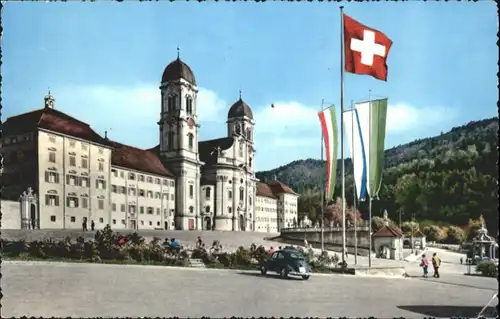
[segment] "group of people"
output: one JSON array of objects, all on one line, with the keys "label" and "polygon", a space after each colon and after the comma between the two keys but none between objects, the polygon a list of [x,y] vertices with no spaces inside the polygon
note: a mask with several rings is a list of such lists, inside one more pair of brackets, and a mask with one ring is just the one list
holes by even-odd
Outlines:
[{"label": "group of people", "polygon": [[[87,223],[87,219],[88,218],[84,217],[82,223],[82,228],[84,232],[88,231]],[[95,227],[95,224],[93,220],[92,220],[90,224],[91,230],[92,231],[94,231]]]},{"label": "group of people", "polygon": [[[441,262],[440,258],[437,255],[437,253],[433,253],[432,260],[432,264],[434,271],[433,277],[436,278],[440,278],[439,269]],[[422,255],[420,266],[423,268],[423,277],[426,278],[428,277],[428,272],[429,262],[425,254]]]}]

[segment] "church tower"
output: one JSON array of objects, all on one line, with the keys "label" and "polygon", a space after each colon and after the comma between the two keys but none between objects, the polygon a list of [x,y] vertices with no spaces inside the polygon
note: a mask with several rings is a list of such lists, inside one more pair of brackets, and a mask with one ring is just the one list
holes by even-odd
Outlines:
[{"label": "church tower", "polygon": [[236,165],[235,170],[240,172],[234,176],[233,187],[234,200],[233,212],[238,215],[233,217],[233,230],[244,231],[251,231],[255,230],[255,214],[256,180],[254,170],[254,157],[255,153],[254,140],[254,124],[253,113],[250,107],[242,100],[240,91],[239,100],[234,103],[229,110],[227,124],[228,137],[233,137],[235,150],[234,156]]},{"label": "church tower", "polygon": [[200,204],[200,168],[203,163],[199,161],[198,146],[198,135],[197,96],[198,90],[193,72],[188,65],[181,60],[178,53],[177,59],[170,63],[163,72],[160,89],[161,93],[161,114],[159,123],[160,139],[160,153],[163,160],[176,176],[175,224],[177,229],[184,230],[201,229]]}]

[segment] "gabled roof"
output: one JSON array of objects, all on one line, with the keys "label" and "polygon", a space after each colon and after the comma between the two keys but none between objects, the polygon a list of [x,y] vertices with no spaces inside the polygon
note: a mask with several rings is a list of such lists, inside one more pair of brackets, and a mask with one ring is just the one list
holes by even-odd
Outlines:
[{"label": "gabled roof", "polygon": [[290,187],[276,180],[272,181],[267,183],[272,190],[275,195],[284,193],[288,194],[297,195],[299,195],[293,191]]},{"label": "gabled roof", "polygon": [[277,199],[277,197],[273,192],[271,188],[266,184],[261,182],[257,182],[257,187],[256,192],[257,196],[267,197],[275,199]]},{"label": "gabled roof", "polygon": [[154,152],[154,148],[150,150],[146,150],[112,141],[108,141],[113,148],[112,155],[112,165],[123,167],[140,171],[163,176],[170,177],[174,177],[174,174],[164,166],[158,155]]},{"label": "gabled roof", "polygon": [[21,134],[35,131],[38,129],[44,129],[58,133],[89,141],[107,146],[107,141],[94,131],[88,124],[55,109],[46,107],[41,109],[40,109],[8,118],[2,125],[2,129],[4,136]]},{"label": "gabled roof", "polygon": [[394,237],[399,238],[403,236],[402,232],[397,228],[395,227],[388,226],[384,226],[379,231],[375,232],[372,236],[375,237]]},{"label": "gabled roof", "polygon": [[222,152],[228,149],[232,146],[234,142],[234,138],[230,137],[223,137],[225,138],[214,139],[212,140],[202,141],[198,143],[198,149],[200,161],[204,162],[207,165],[209,165],[217,163],[218,154],[217,149],[218,147]]},{"label": "gabled roof", "polygon": [[88,124],[55,109],[47,107],[8,118],[1,126],[3,131],[4,136],[21,134],[35,131],[38,129],[43,129],[103,145],[112,148],[112,165],[120,166],[126,168],[153,174],[170,177],[175,177],[162,163],[157,153],[151,150],[145,150],[119,143],[103,138],[92,129]]}]

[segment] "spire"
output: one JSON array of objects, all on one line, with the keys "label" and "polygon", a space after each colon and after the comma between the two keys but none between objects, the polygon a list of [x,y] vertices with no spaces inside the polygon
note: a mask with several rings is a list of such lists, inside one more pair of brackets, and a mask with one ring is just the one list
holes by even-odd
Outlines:
[{"label": "spire", "polygon": [[51,94],[50,88],[48,88],[48,94],[45,96],[44,101],[45,102],[44,105],[45,108],[54,108],[55,104],[55,100],[53,96]]},{"label": "spire", "polygon": [[239,100],[242,100],[242,92],[240,88],[239,93]]},{"label": "spire", "polygon": [[180,57],[180,49],[178,44],[177,46],[177,58],[179,61]]}]

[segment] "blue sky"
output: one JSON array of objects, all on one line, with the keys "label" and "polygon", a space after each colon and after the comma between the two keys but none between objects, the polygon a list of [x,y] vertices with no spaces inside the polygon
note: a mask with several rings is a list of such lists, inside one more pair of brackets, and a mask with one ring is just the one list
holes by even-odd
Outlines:
[{"label": "blue sky", "polygon": [[[88,123],[101,134],[108,129],[111,139],[145,148],[158,144],[158,122],[160,109],[159,83],[164,67],[176,57],[176,48],[179,43],[181,57],[194,71],[200,90],[198,105],[201,128],[200,141],[226,135],[226,111],[237,99],[240,88],[244,99],[253,109],[256,120],[257,170],[270,169],[297,159],[320,158],[320,125],[316,114],[322,100],[340,105],[340,17],[337,3],[255,3],[251,2],[221,3],[178,2],[144,3],[134,2],[128,3],[19,3],[7,2],[3,10],[3,88],[2,92],[3,118],[42,107],[49,86],[56,100],[56,108]],[[483,1],[476,3],[345,3],[345,12],[362,23],[385,33],[394,42],[388,57],[389,72],[387,84],[366,76],[346,75],[345,97],[348,102],[367,98],[370,89],[375,96],[388,96],[390,102],[386,146],[391,147],[421,137],[433,136],[469,121],[495,116],[497,112],[497,14],[494,2]]]}]

